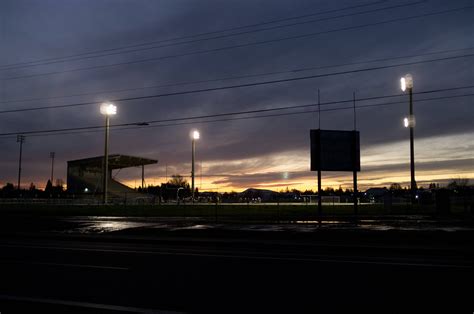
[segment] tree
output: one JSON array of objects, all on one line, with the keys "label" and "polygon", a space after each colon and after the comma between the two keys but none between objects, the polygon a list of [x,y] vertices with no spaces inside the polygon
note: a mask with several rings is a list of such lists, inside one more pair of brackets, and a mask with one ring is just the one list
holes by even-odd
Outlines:
[{"label": "tree", "polygon": [[50,194],[52,193],[53,187],[51,181],[48,179],[45,189],[45,193]]},{"label": "tree", "polygon": [[6,183],[6,185],[2,187],[1,192],[2,197],[8,197],[13,196],[14,192],[15,192],[15,188],[13,184],[11,183]]},{"label": "tree", "polygon": [[2,186],[2,191],[7,192],[14,191],[15,189],[14,185],[11,183],[6,183],[6,184],[3,188]]},{"label": "tree", "polygon": [[178,188],[182,188],[184,189],[179,192],[179,197],[187,197],[191,195],[191,189],[189,184],[186,179],[179,175],[172,175],[171,179],[166,183],[161,185],[161,191],[162,195],[165,200],[171,199],[175,199],[176,197]]},{"label": "tree", "polygon": [[184,187],[184,188],[189,185],[187,182],[188,181],[181,176],[179,175],[172,175],[171,179],[167,182],[167,184],[172,186],[179,187]]},{"label": "tree", "polygon": [[465,178],[455,178],[457,179],[452,179],[452,180],[447,186],[448,189],[453,189],[451,190],[460,189],[464,189],[468,187],[469,183],[469,179]]},{"label": "tree", "polygon": [[393,191],[398,191],[402,190],[402,188],[400,184],[398,183],[392,183],[390,186],[390,190]]},{"label": "tree", "polygon": [[62,191],[63,189],[64,182],[61,178],[57,178],[59,179],[56,179],[56,183],[55,187],[58,188],[56,189]]}]

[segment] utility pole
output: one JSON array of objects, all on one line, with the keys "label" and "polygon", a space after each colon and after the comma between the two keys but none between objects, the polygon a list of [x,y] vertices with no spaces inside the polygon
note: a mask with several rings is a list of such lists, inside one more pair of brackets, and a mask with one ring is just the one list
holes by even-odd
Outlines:
[{"label": "utility pole", "polygon": [[192,142],[192,172],[191,170],[192,178],[192,185],[191,190],[192,188],[192,201],[194,204],[195,186],[195,140],[193,137]]},{"label": "utility pole", "polygon": [[192,201],[194,204],[195,192],[195,141],[199,139],[200,137],[199,131],[195,130],[191,132],[192,144],[192,167],[191,171],[192,183],[191,190],[192,188]]},{"label": "utility pole", "polygon": [[103,191],[103,204],[107,204],[108,200],[108,188],[109,172],[108,165],[109,135],[110,121],[110,117],[116,114],[117,110],[116,106],[111,103],[103,103],[100,108],[100,112],[105,116],[105,135],[103,167],[103,187],[102,185]]},{"label": "utility pole", "polygon": [[22,160],[22,146],[25,141],[25,136],[23,135],[17,135],[17,142],[20,143],[19,161],[18,179],[18,191],[20,191],[21,181],[21,174],[22,166],[21,168]]},{"label": "utility pole", "polygon": [[105,115],[105,121],[106,119],[105,128],[105,143],[104,147],[103,174],[103,204],[107,204],[108,200],[108,154],[109,136],[109,132],[110,122],[109,115]]},{"label": "utility pole", "polygon": [[142,165],[142,184],[141,182],[142,191],[143,193],[145,186],[144,171],[144,165]]},{"label": "utility pole", "polygon": [[[322,194],[321,175],[321,170],[319,166],[317,172],[318,180],[317,178],[318,188],[318,216],[321,221],[322,211]],[[320,91],[318,88],[318,129],[321,130],[321,114],[320,95]],[[319,156],[318,158],[320,162],[320,152],[318,152]]]},{"label": "utility pole", "polygon": [[410,161],[411,183],[411,196],[412,203],[413,205],[416,201],[416,192],[417,186],[416,188],[415,173],[414,148],[414,124],[415,122],[413,112],[413,98],[412,93],[413,87],[409,88],[409,96],[410,104],[409,113],[411,122],[410,125]]},{"label": "utility pole", "polygon": [[54,166],[55,152],[50,152],[50,158],[52,159],[51,170],[51,177],[50,181],[52,185],[53,184],[54,174]]},{"label": "utility pole", "polygon": [[353,92],[353,105],[354,133],[352,152],[353,156],[353,198],[354,210],[354,214],[357,218],[358,212],[358,192],[357,179],[356,158],[357,154],[356,149],[357,149],[357,145],[356,141],[357,141],[356,109],[356,99],[355,92]]},{"label": "utility pole", "polygon": [[400,83],[401,81],[401,87],[402,91],[408,90],[409,96],[409,117],[406,117],[404,120],[405,127],[408,127],[410,131],[410,163],[411,185],[411,203],[414,204],[416,203],[416,188],[415,173],[414,140],[414,129],[416,121],[415,122],[415,117],[413,113],[413,78],[410,74],[406,74],[405,76],[401,78]]}]

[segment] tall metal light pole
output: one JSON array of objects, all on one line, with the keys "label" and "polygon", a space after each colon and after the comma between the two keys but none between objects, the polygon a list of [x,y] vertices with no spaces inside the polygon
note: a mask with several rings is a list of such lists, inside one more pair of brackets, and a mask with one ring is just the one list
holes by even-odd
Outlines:
[{"label": "tall metal light pole", "polygon": [[199,131],[195,130],[191,132],[192,144],[192,169],[191,173],[192,179],[192,200],[194,203],[195,191],[195,141],[199,139],[200,138],[200,134]]},{"label": "tall metal light pole", "polygon": [[413,205],[416,201],[416,188],[415,171],[414,148],[414,129],[416,122],[415,117],[413,113],[413,99],[412,95],[413,85],[413,79],[410,74],[406,74],[405,76],[401,78],[401,87],[402,91],[406,91],[408,88],[409,98],[409,116],[404,119],[404,126],[410,128],[410,160],[411,182],[411,201]]},{"label": "tall metal light pole", "polygon": [[17,135],[17,142],[20,143],[19,161],[18,179],[18,183],[17,187],[20,192],[21,180],[21,173],[22,167],[21,169],[22,159],[22,146],[25,141],[25,136],[23,135]]},{"label": "tall metal light pole", "polygon": [[105,140],[103,168],[103,204],[107,204],[108,182],[108,144],[109,138],[110,116],[115,115],[117,110],[116,106],[110,103],[105,103],[101,105],[100,110],[101,114],[105,115]]},{"label": "tall metal light pole", "polygon": [[52,185],[53,184],[54,172],[54,166],[55,152],[50,152],[50,158],[52,159],[51,170],[51,177],[50,181]]}]

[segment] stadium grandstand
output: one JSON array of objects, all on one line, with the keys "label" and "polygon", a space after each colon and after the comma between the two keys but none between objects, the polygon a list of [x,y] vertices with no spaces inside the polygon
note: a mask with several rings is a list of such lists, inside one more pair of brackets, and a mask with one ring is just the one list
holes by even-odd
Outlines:
[{"label": "stadium grandstand", "polygon": [[[96,157],[68,161],[67,174],[67,189],[69,193],[76,194],[101,195],[103,192],[103,186],[102,173],[104,156],[98,156]],[[142,167],[142,185],[144,181],[144,166],[158,163],[158,161],[146,158],[116,154],[108,156],[108,194],[112,197],[124,197],[131,198],[143,196],[144,195],[116,180],[112,177],[112,171],[132,167]]]}]

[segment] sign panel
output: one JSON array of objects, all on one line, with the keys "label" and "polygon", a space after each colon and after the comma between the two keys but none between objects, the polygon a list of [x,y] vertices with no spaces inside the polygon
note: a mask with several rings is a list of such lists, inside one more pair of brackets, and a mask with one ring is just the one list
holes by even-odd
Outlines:
[{"label": "sign panel", "polygon": [[322,130],[318,129],[316,130],[310,130],[311,146],[311,171],[360,171],[360,144],[359,140],[360,136],[359,131]]}]

